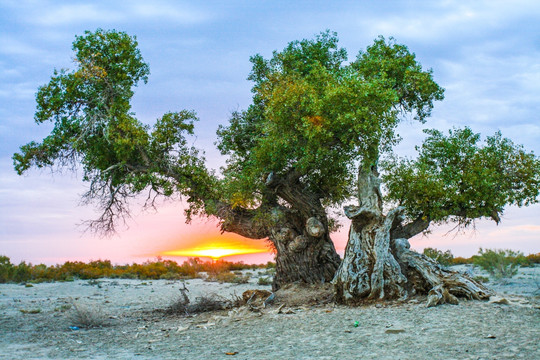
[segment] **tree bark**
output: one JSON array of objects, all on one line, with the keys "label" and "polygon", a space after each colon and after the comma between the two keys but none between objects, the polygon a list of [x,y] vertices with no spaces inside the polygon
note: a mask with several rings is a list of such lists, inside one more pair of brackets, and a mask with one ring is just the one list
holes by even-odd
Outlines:
[{"label": "tree bark", "polygon": [[294,217],[289,217],[288,222],[278,229],[274,229],[270,238],[276,251],[276,272],[272,286],[274,291],[288,283],[299,282],[312,284],[330,282],[333,278],[341,260],[328,234],[328,229],[319,219],[312,217],[303,222],[301,217],[295,221]]},{"label": "tree bark", "polygon": [[330,238],[327,216],[317,197],[302,193],[293,177],[287,177],[285,180],[281,179],[269,185],[274,194],[286,200],[292,207],[287,207],[274,204],[258,210],[272,215],[275,219],[268,221],[261,220],[257,215],[257,210],[244,209],[239,207],[234,208],[224,203],[219,203],[217,216],[221,219],[221,231],[232,232],[253,239],[269,239],[275,251],[276,271],[273,282],[274,291],[286,284],[295,282],[310,283],[318,283],[331,282],[339,266],[341,260]]},{"label": "tree bark", "polygon": [[427,306],[433,306],[445,303],[457,303],[457,297],[464,297],[470,299],[487,299],[491,295],[490,291],[478,282],[463,274],[445,269],[433,260],[410,250],[408,240],[402,236],[410,237],[426,229],[429,224],[429,220],[420,218],[406,225],[402,225],[401,213],[403,209],[399,207],[389,211],[387,215],[383,215],[379,181],[377,170],[373,168],[359,173],[359,206],[347,206],[344,213],[352,220],[345,256],[333,280],[337,302],[345,303],[355,303],[366,300],[403,299],[415,295],[428,295]]}]

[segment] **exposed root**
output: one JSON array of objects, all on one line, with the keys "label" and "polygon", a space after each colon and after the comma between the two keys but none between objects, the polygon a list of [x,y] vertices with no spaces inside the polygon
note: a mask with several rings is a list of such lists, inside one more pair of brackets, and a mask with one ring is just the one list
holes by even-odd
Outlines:
[{"label": "exposed root", "polygon": [[458,304],[458,297],[477,300],[487,300],[494,293],[488,289],[484,285],[464,274],[446,269],[432,259],[408,249],[408,242],[404,239],[399,239],[395,242],[402,244],[395,247],[397,259],[404,268],[407,277],[409,281],[409,287],[413,293],[423,293],[427,290],[428,297],[427,304],[428,307],[434,306],[446,303],[453,304]]}]

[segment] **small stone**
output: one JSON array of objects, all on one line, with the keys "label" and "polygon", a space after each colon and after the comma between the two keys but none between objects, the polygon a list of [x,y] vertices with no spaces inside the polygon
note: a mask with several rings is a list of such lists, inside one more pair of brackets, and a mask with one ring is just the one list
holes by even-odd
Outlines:
[{"label": "small stone", "polygon": [[505,298],[496,297],[489,301],[490,304],[497,304],[506,305],[510,305],[510,302]]}]

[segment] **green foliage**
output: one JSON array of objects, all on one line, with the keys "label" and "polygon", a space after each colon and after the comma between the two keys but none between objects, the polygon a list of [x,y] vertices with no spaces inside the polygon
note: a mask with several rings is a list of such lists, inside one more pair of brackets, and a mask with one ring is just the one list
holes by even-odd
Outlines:
[{"label": "green foliage", "polygon": [[[199,212],[203,207],[201,199],[210,197],[212,178],[204,166],[204,160],[194,148],[188,146],[185,136],[193,135],[193,122],[197,120],[194,112],[185,110],[166,114],[157,121],[153,129],[137,120],[131,110],[130,102],[138,83],[147,81],[149,70],[138,48],[136,39],[122,32],[98,30],[77,37],[73,44],[75,69],[55,71],[49,83],[39,88],[36,98],[37,104],[35,119],[37,123],[52,122],[54,126],[50,134],[39,143],[33,141],[21,147],[20,152],[13,155],[14,168],[20,175],[32,167],[68,167],[73,170],[81,164],[83,169],[83,180],[90,183],[89,191],[82,197],[85,203],[95,202],[104,215],[89,224],[91,229],[105,233],[114,232],[115,224],[129,214],[128,200],[149,187],[154,195],[171,196],[174,192],[187,196],[193,212]],[[147,206],[152,206],[155,197],[150,197]]]},{"label": "green foliage", "polygon": [[540,160],[532,153],[527,153],[522,146],[516,145],[507,138],[503,138],[499,132],[485,140],[484,144],[479,144],[480,136],[468,128],[451,130],[447,136],[436,130],[425,130],[428,136],[419,150],[419,157],[415,160],[391,158],[384,163],[385,174],[383,178],[388,191],[387,199],[405,207],[410,218],[422,218],[437,222],[453,221],[462,226],[470,225],[476,218],[487,217],[499,222],[505,206],[510,205],[524,206],[538,202],[540,191]]},{"label": "green foliage", "polygon": [[259,277],[258,280],[258,285],[271,285],[272,283],[272,279],[269,277]]},{"label": "green foliage", "polygon": [[526,257],[529,263],[529,264],[533,265],[534,264],[540,264],[540,253],[536,253],[534,254],[530,254]]},{"label": "green foliage", "polygon": [[519,266],[527,263],[527,260],[523,254],[523,253],[510,250],[496,250],[490,249],[484,250],[480,247],[479,255],[473,256],[473,261],[475,265],[480,267],[496,278],[498,279],[505,278],[509,278],[517,274]]},{"label": "green foliage", "polygon": [[11,276],[12,281],[17,282],[23,282],[30,277],[31,271],[30,269],[31,267],[23,261],[17,266],[13,267],[13,270]]},{"label": "green foliage", "polygon": [[94,33],[86,31],[84,36],[78,36],[73,44],[75,55],[74,59],[77,69],[70,72],[66,70],[56,71],[48,84],[40,87],[36,96],[37,106],[35,117],[36,123],[54,122],[54,129],[41,145],[33,142],[21,147],[21,153],[14,155],[15,168],[20,175],[31,166],[43,167],[52,165],[55,160],[65,164],[73,164],[80,159],[84,166],[86,177],[93,177],[94,170],[105,170],[113,163],[125,161],[138,156],[136,146],[147,142],[144,129],[130,114],[130,100],[133,95],[133,87],[141,80],[146,82],[149,70],[138,49],[136,40],[123,32],[98,30]]},{"label": "green foliage", "polygon": [[210,273],[206,280],[207,281],[217,282],[221,283],[225,283],[244,284],[249,282],[249,276],[247,275],[236,274],[236,273],[229,271],[224,271],[215,273]]},{"label": "green foliage", "polygon": [[474,279],[475,280],[482,283],[487,283],[489,282],[489,278],[488,277],[480,276],[475,276]]},{"label": "green foliage", "polygon": [[358,162],[369,165],[377,161],[378,154],[399,140],[394,131],[403,114],[412,113],[421,121],[430,113],[433,101],[442,99],[443,90],[433,81],[431,71],[423,71],[420,65],[404,45],[380,37],[351,63],[347,64],[346,50],[339,48],[336,34],[326,31],[314,39],[291,42],[282,52],[275,52],[269,61],[258,55],[252,57],[253,68],[249,79],[253,81],[253,103],[246,111],[233,113],[229,127],[222,127],[218,130],[220,150],[231,157],[225,172],[228,181],[224,189],[233,203],[252,205],[261,201],[269,174],[279,177],[294,172],[298,174],[304,192],[318,195],[326,205],[337,204],[350,196]]},{"label": "green foliage", "polygon": [[41,313],[41,309],[37,308],[36,309],[32,309],[28,310],[24,309],[20,309],[20,312],[24,314],[36,314]]},{"label": "green foliage", "polygon": [[463,265],[472,264],[473,262],[472,258],[456,257],[454,257],[452,261],[452,265]]},{"label": "green foliage", "polygon": [[3,256],[0,256],[0,283],[5,283],[10,281],[12,276],[13,265],[11,264],[10,259],[9,257],[5,256],[1,255]]},{"label": "green foliage", "polygon": [[423,250],[423,254],[428,257],[433,259],[443,266],[448,266],[453,265],[454,256],[453,255],[450,250],[444,251],[433,248],[426,248]]}]

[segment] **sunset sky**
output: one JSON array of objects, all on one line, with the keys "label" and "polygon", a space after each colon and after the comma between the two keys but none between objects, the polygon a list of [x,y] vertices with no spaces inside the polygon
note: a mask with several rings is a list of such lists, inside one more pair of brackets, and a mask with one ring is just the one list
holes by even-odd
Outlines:
[{"label": "sunset sky", "polygon": [[[268,58],[275,49],[281,50],[290,41],[309,37],[327,29],[337,32],[351,60],[379,35],[391,36],[414,52],[424,67],[433,69],[435,80],[446,89],[445,100],[436,104],[432,117],[424,127],[441,129],[468,126],[488,136],[500,129],[505,136],[540,155],[540,1],[526,1],[302,1],[16,1],[0,0],[0,255],[8,255],[13,262],[26,261],[51,264],[68,260],[108,259],[120,263],[151,259],[160,254],[225,247],[260,252],[229,258],[249,262],[265,262],[272,259],[265,241],[247,240],[231,234],[220,234],[214,222],[203,218],[185,225],[182,201],[163,202],[156,212],[142,212],[136,202],[132,205],[133,216],[115,237],[100,239],[84,232],[80,222],[97,217],[94,208],[79,206],[80,194],[86,191],[79,174],[52,174],[48,171],[30,171],[21,178],[13,171],[11,156],[20,146],[33,140],[39,141],[52,129],[48,124],[37,126],[33,120],[36,89],[48,81],[54,69],[73,68],[71,44],[75,36],[98,28],[119,30],[137,36],[139,47],[151,71],[148,84],[137,87],[133,102],[133,110],[141,121],[150,125],[166,111],[194,109],[202,120],[196,124],[195,146],[205,150],[210,167],[217,169],[225,162],[214,147],[218,125],[226,124],[231,111],[246,108],[251,102],[250,83],[246,79],[251,67],[249,56],[259,53]],[[447,234],[449,227],[434,228],[432,234],[412,239],[413,248],[435,247],[462,256],[474,255],[479,248],[510,248],[528,253],[540,252],[540,208],[539,204],[526,208],[508,208],[500,226],[481,220],[475,231]],[[421,143],[423,135],[420,124],[403,123],[399,130],[403,138],[396,151],[400,155],[414,155],[414,146]],[[348,225],[345,221],[343,230],[333,236],[338,252],[344,253]]]}]

